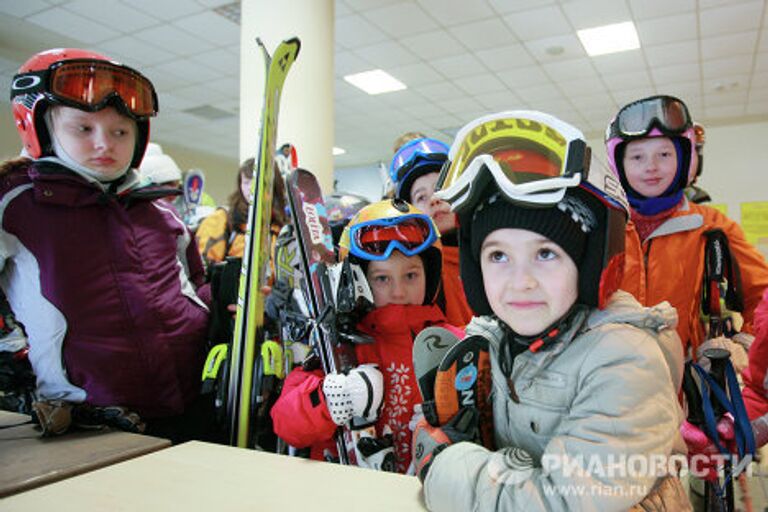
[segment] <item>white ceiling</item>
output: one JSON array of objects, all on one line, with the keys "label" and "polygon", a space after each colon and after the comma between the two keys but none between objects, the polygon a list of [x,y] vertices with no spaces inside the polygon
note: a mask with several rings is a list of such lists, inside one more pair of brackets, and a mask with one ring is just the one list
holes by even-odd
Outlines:
[{"label": "white ceiling", "polygon": [[[335,144],[348,152],[335,158],[339,168],[390,160],[393,139],[402,132],[418,130],[448,142],[457,128],[478,115],[505,109],[528,108],[546,111],[573,123],[590,137],[599,138],[609,118],[627,101],[657,93],[678,95],[687,102],[695,118],[709,126],[768,119],[768,8],[762,0],[336,0],[335,101]],[[239,25],[212,10],[232,0],[0,0],[0,82],[7,85],[21,62],[36,51],[55,46],[79,46],[103,52],[148,74],[158,89],[161,113],[153,123],[153,139],[232,158],[238,156]],[[640,50],[588,58],[576,37],[576,30],[628,20],[636,22],[641,44]],[[344,75],[380,67],[407,84],[408,90],[370,97],[342,80]],[[226,117],[218,119],[201,118],[187,110],[198,109]]]}]

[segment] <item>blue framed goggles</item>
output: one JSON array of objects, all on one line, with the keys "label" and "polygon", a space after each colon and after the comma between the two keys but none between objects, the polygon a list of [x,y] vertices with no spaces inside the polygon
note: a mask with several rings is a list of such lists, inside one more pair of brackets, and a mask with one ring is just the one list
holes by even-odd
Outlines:
[{"label": "blue framed goggles", "polygon": [[438,234],[430,217],[424,214],[409,214],[393,218],[378,219],[360,223],[350,227],[349,234],[350,253],[359,258],[372,261],[382,261],[388,259],[396,248],[407,257],[419,254],[431,246],[438,239]]}]

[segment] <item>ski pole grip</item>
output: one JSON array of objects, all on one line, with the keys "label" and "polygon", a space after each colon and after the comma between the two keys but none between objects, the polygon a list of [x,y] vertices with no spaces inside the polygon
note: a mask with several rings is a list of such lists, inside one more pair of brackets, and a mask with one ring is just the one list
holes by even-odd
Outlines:
[{"label": "ski pole grip", "polygon": [[685,364],[683,376],[682,387],[683,393],[685,397],[687,408],[687,421],[696,426],[700,427],[704,424],[705,420],[701,402],[701,395],[697,384],[693,376],[693,370],[691,366],[692,362],[690,361]]},{"label": "ski pole grip", "polygon": [[[726,379],[725,375],[727,362],[730,358],[730,351],[722,348],[713,348],[705,351],[703,355],[709,359],[711,363],[709,374],[727,395],[731,391],[726,389]],[[714,413],[719,419],[726,411],[725,407],[717,399],[712,391],[710,391],[710,396],[712,400]]]}]

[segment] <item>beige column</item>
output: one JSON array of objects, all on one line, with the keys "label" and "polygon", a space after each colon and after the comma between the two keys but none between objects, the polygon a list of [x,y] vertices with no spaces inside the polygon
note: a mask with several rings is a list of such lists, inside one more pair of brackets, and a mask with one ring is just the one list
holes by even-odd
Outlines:
[{"label": "beige column", "polygon": [[286,80],[281,97],[276,146],[289,142],[296,146],[300,166],[309,170],[317,176],[325,193],[332,192],[333,174],[334,111],[333,106],[334,84],[334,0],[241,0],[240,160],[254,156],[258,149],[265,74],[265,67],[261,53],[256,43],[256,36],[262,40],[271,54],[281,41],[295,36],[301,40],[301,51]]}]

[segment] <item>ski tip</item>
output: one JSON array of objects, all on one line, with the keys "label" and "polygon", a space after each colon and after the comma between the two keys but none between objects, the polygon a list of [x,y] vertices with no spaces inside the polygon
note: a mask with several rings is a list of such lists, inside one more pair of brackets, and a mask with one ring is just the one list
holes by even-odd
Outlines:
[{"label": "ski tip", "polygon": [[431,326],[421,330],[414,340],[414,344],[419,346],[430,352],[441,352],[446,350],[460,341],[458,337],[454,333],[443,327],[437,326]]},{"label": "ski tip", "polygon": [[[446,371],[458,361],[461,361],[463,365],[470,361],[479,359],[479,355],[482,353],[488,354],[489,348],[489,344],[487,339],[480,335],[473,335],[463,339],[459,342],[455,344],[446,351],[437,371]],[[472,356],[467,355],[472,353]]]},{"label": "ski tip", "polygon": [[424,374],[428,373],[438,367],[444,356],[453,346],[460,342],[459,338],[453,333],[443,327],[435,326],[431,326],[421,331],[414,340],[413,351],[413,356],[414,370],[417,378]]},{"label": "ski tip", "polygon": [[301,42],[299,38],[297,37],[292,37],[292,38],[285,40],[284,41],[285,44],[294,45],[296,46],[296,50],[295,54],[297,57],[299,53],[301,48]]},{"label": "ski tip", "polygon": [[[281,45],[288,45],[296,47],[294,59],[296,55],[297,57],[301,47],[301,40],[297,37],[293,37],[282,41]],[[255,39],[258,46],[269,56],[269,52],[264,41],[258,35]]]}]

